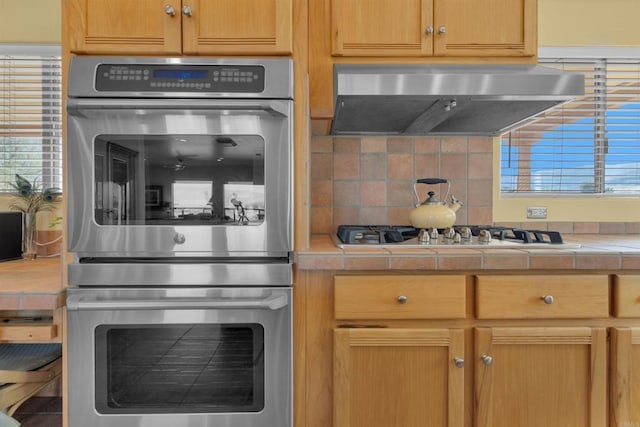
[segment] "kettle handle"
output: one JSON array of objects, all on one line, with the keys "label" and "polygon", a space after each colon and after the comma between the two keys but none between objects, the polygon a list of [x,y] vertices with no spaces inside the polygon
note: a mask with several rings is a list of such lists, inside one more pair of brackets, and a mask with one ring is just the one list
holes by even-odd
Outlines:
[{"label": "kettle handle", "polygon": [[431,184],[429,185],[448,183],[447,179],[439,178],[424,178],[416,180],[416,183],[421,184]]},{"label": "kettle handle", "polygon": [[416,184],[426,184],[430,185],[441,184],[447,183],[448,185],[447,191],[442,203],[446,203],[446,201],[450,192],[450,188],[451,184],[449,183],[447,179],[439,178],[423,178],[421,179],[417,179],[413,186],[416,200],[416,207],[420,206],[421,203],[420,198],[417,192]]}]

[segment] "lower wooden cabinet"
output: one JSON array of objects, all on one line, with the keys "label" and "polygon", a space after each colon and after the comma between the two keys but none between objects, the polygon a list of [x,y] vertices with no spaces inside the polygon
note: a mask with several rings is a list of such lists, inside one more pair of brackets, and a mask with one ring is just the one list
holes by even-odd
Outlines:
[{"label": "lower wooden cabinet", "polygon": [[631,427],[640,426],[640,328],[612,328],[611,333],[611,377],[610,400],[610,427]]},{"label": "lower wooden cabinet", "polygon": [[394,426],[411,427],[464,427],[463,399],[464,393],[464,331],[459,329],[397,329],[375,328],[339,328],[334,330],[334,427],[390,427]]},{"label": "lower wooden cabinet", "polygon": [[616,318],[640,318],[640,276],[636,275],[616,275],[613,279],[613,313]]},{"label": "lower wooden cabinet", "polygon": [[373,319],[461,319],[466,317],[466,304],[465,277],[460,275],[441,276],[433,277],[425,275],[398,276],[386,276],[358,275],[356,276],[335,276],[334,281],[334,296],[335,316],[336,320]]},{"label": "lower wooden cabinet", "polygon": [[605,275],[565,275],[561,276],[543,275],[515,275],[511,276],[489,275],[478,275],[476,279],[476,314],[479,319],[547,319],[606,318],[609,314],[609,278]]},{"label": "lower wooden cabinet", "polygon": [[477,328],[475,335],[475,363],[476,427],[482,427],[600,427],[606,427],[607,359],[607,335],[605,328],[569,327],[531,328]]},{"label": "lower wooden cabinet", "polygon": [[[382,427],[395,426],[464,427],[464,375],[471,367],[475,373],[474,384],[475,400],[474,416],[476,427],[606,427],[607,379],[607,334],[605,328],[572,327],[528,328],[475,328],[474,366],[464,366],[464,331],[460,329],[341,328],[334,329],[334,427]],[[633,419],[634,398],[640,396],[635,388],[639,382],[626,373],[620,387],[629,388],[622,393],[629,398],[620,404],[620,412],[628,419]],[[619,345],[631,345],[631,340],[625,337]],[[630,361],[619,364],[628,368]]]},{"label": "lower wooden cabinet", "polygon": [[640,275],[477,275],[472,277],[460,275],[395,274],[391,275],[314,273],[303,275],[302,287],[306,284],[307,379],[305,424],[301,427],[640,427]]}]

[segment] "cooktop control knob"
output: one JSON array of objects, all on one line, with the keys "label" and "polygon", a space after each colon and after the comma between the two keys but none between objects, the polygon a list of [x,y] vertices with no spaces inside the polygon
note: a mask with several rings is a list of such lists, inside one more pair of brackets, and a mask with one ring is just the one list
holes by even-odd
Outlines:
[{"label": "cooktop control knob", "polygon": [[177,233],[176,233],[173,240],[177,244],[184,244],[186,240],[186,237],[183,235],[185,234]]},{"label": "cooktop control knob", "polygon": [[487,230],[480,230],[479,235],[479,242],[482,243],[489,243],[491,240],[491,233]]},{"label": "cooktop control knob", "polygon": [[431,240],[428,230],[422,229],[419,232],[418,236],[417,238],[419,243],[425,244],[429,244]]},{"label": "cooktop control knob", "polygon": [[437,242],[438,241],[439,233],[437,228],[430,228],[429,231],[430,239],[435,242]]},{"label": "cooktop control knob", "polygon": [[443,235],[445,240],[453,240],[455,236],[456,233],[455,230],[451,227],[444,229]]},{"label": "cooktop control knob", "polygon": [[472,233],[470,227],[462,226],[459,230],[460,235],[462,240],[467,241],[471,241],[472,237]]}]

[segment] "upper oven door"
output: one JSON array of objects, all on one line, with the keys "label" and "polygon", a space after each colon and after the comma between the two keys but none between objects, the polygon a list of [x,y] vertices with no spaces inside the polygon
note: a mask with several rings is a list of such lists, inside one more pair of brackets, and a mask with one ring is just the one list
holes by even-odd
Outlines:
[{"label": "upper oven door", "polygon": [[175,256],[282,256],[292,250],[292,100],[124,99],[70,99],[68,105],[68,157],[69,209],[68,216],[69,250],[83,256],[129,256],[152,257]]}]

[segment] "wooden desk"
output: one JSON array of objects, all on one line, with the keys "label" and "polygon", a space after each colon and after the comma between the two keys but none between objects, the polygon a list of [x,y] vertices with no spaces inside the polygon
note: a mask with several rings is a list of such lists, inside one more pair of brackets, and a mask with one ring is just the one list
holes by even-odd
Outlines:
[{"label": "wooden desk", "polygon": [[62,312],[65,302],[65,290],[62,285],[62,262],[60,257],[54,258],[42,258],[34,260],[19,260],[0,263],[0,342],[20,342],[27,341],[60,342],[61,338]]}]

